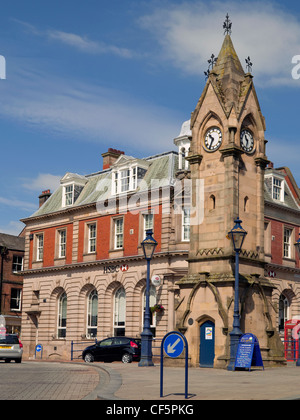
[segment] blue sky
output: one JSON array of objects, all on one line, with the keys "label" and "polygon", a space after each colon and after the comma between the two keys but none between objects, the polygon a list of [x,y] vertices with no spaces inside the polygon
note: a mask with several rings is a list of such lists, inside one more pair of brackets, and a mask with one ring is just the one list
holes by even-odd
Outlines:
[{"label": "blue sky", "polygon": [[102,154],[110,147],[123,150],[129,155],[143,157],[175,149],[173,139],[179,134],[182,123],[190,118],[204,87],[208,60],[213,52],[217,56],[224,38],[222,25],[228,12],[233,23],[232,40],[242,63],[250,55],[253,65],[254,81],[263,114],[266,119],[267,156],[277,166],[289,166],[299,186],[300,177],[299,114],[300,80],[292,77],[293,57],[300,55],[300,1],[242,1],[94,0],[78,1],[74,0],[12,0],[1,2],[0,27],[0,54],[6,59],[6,79],[0,80],[1,175],[0,188],[0,232],[18,234],[24,225],[18,220],[30,216],[38,206],[38,196],[44,188],[54,190],[66,171],[85,175],[102,169]]}]

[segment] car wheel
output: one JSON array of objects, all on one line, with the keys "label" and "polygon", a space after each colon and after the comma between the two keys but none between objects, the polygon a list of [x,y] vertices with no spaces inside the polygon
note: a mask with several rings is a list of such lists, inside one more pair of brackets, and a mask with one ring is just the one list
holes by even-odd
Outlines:
[{"label": "car wheel", "polygon": [[22,359],[20,358],[16,359],[15,358],[15,363],[21,363]]},{"label": "car wheel", "polygon": [[84,357],[84,361],[87,363],[91,363],[94,362],[94,357],[91,353],[87,353]]},{"label": "car wheel", "polygon": [[5,359],[5,363],[10,363],[11,359]]},{"label": "car wheel", "polygon": [[124,353],[122,356],[122,362],[125,363],[131,363],[132,361],[132,355],[131,355],[128,353]]}]

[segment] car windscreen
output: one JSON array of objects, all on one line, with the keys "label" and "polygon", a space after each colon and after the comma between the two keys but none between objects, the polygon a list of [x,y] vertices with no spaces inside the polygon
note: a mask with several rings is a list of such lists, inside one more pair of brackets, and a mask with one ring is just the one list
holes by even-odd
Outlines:
[{"label": "car windscreen", "polygon": [[19,341],[17,336],[11,335],[7,335],[6,337],[0,336],[0,345],[3,344],[19,344]]}]

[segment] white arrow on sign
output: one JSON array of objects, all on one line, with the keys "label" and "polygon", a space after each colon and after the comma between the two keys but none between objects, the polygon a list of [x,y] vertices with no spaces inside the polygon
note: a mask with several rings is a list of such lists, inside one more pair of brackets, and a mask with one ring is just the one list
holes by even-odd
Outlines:
[{"label": "white arrow on sign", "polygon": [[182,340],[179,338],[171,345],[170,343],[167,348],[167,353],[173,353],[175,352],[175,348],[179,343]]}]

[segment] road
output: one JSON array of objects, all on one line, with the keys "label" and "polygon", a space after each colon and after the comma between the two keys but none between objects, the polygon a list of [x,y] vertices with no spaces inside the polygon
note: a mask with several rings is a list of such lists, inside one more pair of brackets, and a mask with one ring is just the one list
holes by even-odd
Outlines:
[{"label": "road", "polygon": [[103,371],[90,365],[76,363],[41,362],[27,361],[17,364],[13,362],[7,363],[0,361],[0,400],[79,400],[84,399],[93,400],[97,399],[97,388],[100,382],[104,383],[106,379]]}]

